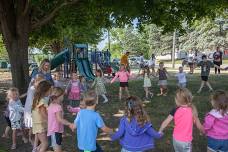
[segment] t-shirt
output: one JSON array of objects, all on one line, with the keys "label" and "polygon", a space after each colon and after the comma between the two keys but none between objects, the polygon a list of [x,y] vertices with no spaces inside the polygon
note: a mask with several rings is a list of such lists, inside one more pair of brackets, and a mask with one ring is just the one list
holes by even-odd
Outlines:
[{"label": "t-shirt", "polygon": [[211,61],[205,61],[207,62],[201,61],[198,63],[198,66],[202,67],[201,68],[201,76],[209,76],[210,72],[210,68],[212,67],[213,69],[214,65]]},{"label": "t-shirt", "polygon": [[95,112],[94,110],[84,109],[82,110],[80,110],[74,122],[75,126],[76,124],[77,132],[78,148],[81,150],[95,151],[96,149],[96,139],[98,131],[98,128],[100,128],[104,127],[104,123],[99,113]]},{"label": "t-shirt", "polygon": [[173,138],[178,141],[187,142],[191,142],[192,140],[193,121],[193,116],[192,109],[193,108],[185,106],[181,106],[181,107],[174,108],[170,113],[170,115],[172,115],[174,119],[174,125]]},{"label": "t-shirt", "polygon": [[216,53],[215,51],[213,55],[214,61],[219,62],[223,61],[222,60],[222,52],[220,51],[216,51]]},{"label": "t-shirt", "polygon": [[63,133],[64,129],[64,127],[62,123],[58,122],[56,116],[57,112],[61,112],[63,111],[61,105],[57,104],[53,104],[51,103],[48,108],[48,131],[47,136],[49,136],[56,132],[59,133]]},{"label": "t-shirt", "polygon": [[195,54],[189,54],[188,57],[188,63],[193,63],[194,55]]},{"label": "t-shirt", "polygon": [[178,78],[178,82],[181,83],[186,83],[187,82],[186,77],[186,73],[184,72],[180,73],[177,73],[176,76]]},{"label": "t-shirt", "polygon": [[47,109],[48,105],[48,100],[49,102],[48,98],[44,97],[46,98],[42,98],[39,102],[37,106],[32,110],[32,118],[33,124],[36,123],[46,123],[47,121],[43,119],[43,118],[40,112],[39,108],[42,106],[46,107]]}]

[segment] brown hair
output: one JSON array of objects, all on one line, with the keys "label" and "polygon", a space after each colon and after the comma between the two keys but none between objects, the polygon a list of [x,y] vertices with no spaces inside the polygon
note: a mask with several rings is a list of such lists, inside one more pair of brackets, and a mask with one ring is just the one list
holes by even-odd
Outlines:
[{"label": "brown hair", "polygon": [[[97,72],[95,73],[99,73],[100,75],[100,77],[102,77],[102,73],[101,69],[99,69],[95,71]],[[96,76],[97,76],[97,75],[96,74]]]},{"label": "brown hair", "polygon": [[177,106],[186,105],[187,105],[187,106],[192,108],[193,116],[198,117],[198,113],[196,108],[192,102],[193,98],[192,93],[186,88],[179,88],[178,90],[177,88],[175,99]]},{"label": "brown hair", "polygon": [[38,105],[40,100],[41,100],[41,98],[45,97],[46,93],[46,92],[50,90],[52,86],[51,83],[45,80],[43,81],[41,81],[36,88],[36,90],[34,94],[33,104],[32,109],[33,109]]},{"label": "brown hair", "polygon": [[132,96],[128,97],[126,102],[125,109],[125,117],[126,115],[129,121],[130,121],[134,118],[136,118],[137,123],[142,126],[146,123],[150,121],[149,117],[143,107],[141,99],[136,96]]},{"label": "brown hair", "polygon": [[227,92],[226,92],[223,90],[218,90],[214,92],[211,97],[211,100],[213,108],[220,112],[223,115],[227,113],[228,111],[228,96]]},{"label": "brown hair", "polygon": [[84,101],[86,106],[92,106],[96,104],[97,102],[97,93],[96,95],[95,91],[91,90],[87,92],[86,92],[83,97],[83,101]]},{"label": "brown hair", "polygon": [[7,89],[7,93],[5,94],[7,94],[6,99],[8,102],[10,99],[10,95],[15,92],[15,94],[16,92],[19,98],[19,90],[15,87],[11,87],[8,91]]},{"label": "brown hair", "polygon": [[64,90],[62,88],[58,87],[54,87],[51,92],[50,99],[51,102],[55,100],[64,94]]},{"label": "brown hair", "polygon": [[148,78],[150,74],[150,70],[148,66],[146,66],[145,68],[144,66],[143,72],[143,76],[144,78],[147,73]]}]

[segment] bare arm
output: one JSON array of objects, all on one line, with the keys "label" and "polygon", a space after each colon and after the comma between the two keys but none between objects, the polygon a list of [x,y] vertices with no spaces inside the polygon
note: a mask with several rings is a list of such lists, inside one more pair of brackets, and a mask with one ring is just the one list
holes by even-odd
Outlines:
[{"label": "bare arm", "polygon": [[159,132],[163,132],[163,131],[170,123],[173,119],[173,117],[174,116],[170,115],[162,122],[160,129],[159,128]]},{"label": "bare arm", "polygon": [[62,115],[62,111],[60,111],[56,113],[56,117],[57,121],[63,124],[63,125],[70,126],[71,124],[71,123],[64,119]]},{"label": "bare arm", "polygon": [[194,116],[194,121],[196,126],[201,133],[205,134],[204,128],[199,119],[199,118]]},{"label": "bare arm", "polygon": [[109,134],[113,133],[113,129],[110,128],[106,126],[105,126],[101,128],[102,131]]},{"label": "bare arm", "polygon": [[39,108],[40,113],[43,118],[43,119],[47,120],[48,119],[47,110],[45,106],[43,105],[40,107]]}]

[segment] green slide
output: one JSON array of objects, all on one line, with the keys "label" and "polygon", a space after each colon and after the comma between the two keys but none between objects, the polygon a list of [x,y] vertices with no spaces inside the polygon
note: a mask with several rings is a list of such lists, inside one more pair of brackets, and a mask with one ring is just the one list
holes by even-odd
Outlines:
[{"label": "green slide", "polygon": [[86,57],[86,59],[78,59],[75,64],[77,65],[79,72],[79,73],[85,77],[87,78],[85,79],[92,80],[95,78],[95,77],[92,71],[92,69],[89,61]]},{"label": "green slide", "polygon": [[64,63],[66,57],[69,58],[70,54],[69,50],[67,49],[64,50],[58,54],[50,61],[51,63],[51,70],[55,69],[56,67]]}]

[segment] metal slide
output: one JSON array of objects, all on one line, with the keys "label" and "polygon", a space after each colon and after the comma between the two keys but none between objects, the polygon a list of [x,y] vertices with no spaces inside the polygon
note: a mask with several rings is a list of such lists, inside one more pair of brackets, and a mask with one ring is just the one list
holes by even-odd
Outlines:
[{"label": "metal slide", "polygon": [[87,58],[85,59],[78,59],[75,64],[77,65],[78,69],[80,74],[84,76],[85,78],[89,80],[93,80],[95,77],[92,71],[92,69],[90,65],[90,63]]}]

